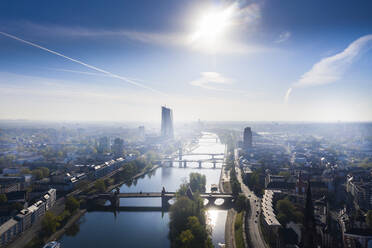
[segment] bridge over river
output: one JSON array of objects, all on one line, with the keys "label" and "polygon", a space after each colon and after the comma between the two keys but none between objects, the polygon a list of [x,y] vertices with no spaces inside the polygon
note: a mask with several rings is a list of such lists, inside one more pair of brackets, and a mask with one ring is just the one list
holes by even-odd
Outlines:
[{"label": "bridge over river", "polygon": [[[168,210],[171,205],[170,200],[176,198],[176,192],[168,192],[164,190],[161,192],[149,192],[127,193],[123,193],[117,192],[97,194],[89,196],[84,196],[90,203],[96,207],[101,210],[108,209],[113,209],[127,211],[142,211],[146,210],[151,211],[161,211]],[[204,202],[205,207],[210,207],[226,209],[230,207],[234,200],[232,194],[220,193],[203,193],[199,196],[205,200],[208,200]],[[120,206],[120,198],[161,198],[161,206]],[[98,200],[103,200],[110,201],[110,206],[104,206],[101,204],[97,204]],[[220,200],[217,202],[215,201]]]},{"label": "bridge over river", "polygon": [[[213,168],[216,169],[216,165],[217,163],[221,163],[225,160],[224,159],[223,157],[215,157],[218,156],[222,156],[225,154],[223,153],[188,153],[184,154],[180,148],[178,155],[172,156],[174,157],[165,158],[160,161],[162,165],[164,165],[169,164],[171,168],[172,167],[174,162],[178,162],[180,167],[182,167],[186,168],[188,163],[198,163],[199,168],[202,168],[202,164],[205,163],[211,163],[213,164]],[[209,158],[198,159],[184,158],[184,156],[209,156]]]}]

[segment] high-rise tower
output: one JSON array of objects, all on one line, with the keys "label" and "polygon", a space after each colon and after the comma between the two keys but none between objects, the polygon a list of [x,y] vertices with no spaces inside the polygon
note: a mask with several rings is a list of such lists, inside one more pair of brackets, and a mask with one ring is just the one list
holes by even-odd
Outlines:
[{"label": "high-rise tower", "polygon": [[110,152],[110,140],[106,135],[105,137],[101,137],[99,140],[98,152],[103,153]]},{"label": "high-rise tower", "polygon": [[123,156],[124,144],[124,143],[123,139],[117,138],[114,141],[114,143],[112,147],[112,151],[113,151],[115,157],[119,157]]},{"label": "high-rise tower", "polygon": [[172,109],[162,106],[162,113],[161,132],[161,136],[164,138],[168,138],[166,139],[172,138],[174,137],[173,124],[173,116]]},{"label": "high-rise tower", "polygon": [[244,147],[245,149],[253,147],[252,146],[252,132],[250,127],[246,127],[244,130],[244,140],[243,138]]}]

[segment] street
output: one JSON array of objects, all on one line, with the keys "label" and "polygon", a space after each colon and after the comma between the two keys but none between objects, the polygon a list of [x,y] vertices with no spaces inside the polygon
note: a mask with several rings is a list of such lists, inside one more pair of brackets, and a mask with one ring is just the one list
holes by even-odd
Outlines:
[{"label": "street", "polygon": [[241,171],[239,167],[238,154],[238,152],[236,148],[234,151],[235,167],[237,174],[238,181],[240,182],[241,188],[242,191],[249,201],[251,210],[248,214],[247,222],[246,224],[248,228],[249,232],[249,240],[250,240],[253,247],[264,247],[262,248],[268,247],[267,245],[261,236],[259,229],[259,220],[260,214],[256,214],[258,213],[256,212],[260,213],[260,198],[259,198],[243,183],[241,175]]}]

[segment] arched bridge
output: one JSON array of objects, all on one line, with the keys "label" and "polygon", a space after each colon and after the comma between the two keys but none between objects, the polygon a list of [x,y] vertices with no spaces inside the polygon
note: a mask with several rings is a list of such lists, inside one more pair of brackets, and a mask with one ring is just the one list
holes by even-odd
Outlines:
[{"label": "arched bridge", "polygon": [[[88,197],[88,200],[92,201],[101,200],[99,199],[110,201],[110,208],[125,208],[124,206],[120,206],[120,198],[161,198],[161,210],[167,210],[170,206],[169,200],[170,200],[176,197],[176,192],[168,192],[164,190],[161,192],[150,192],[128,193],[122,193],[118,192],[97,194]],[[205,205],[207,207],[226,208],[230,208],[233,202],[233,198],[232,194],[220,193],[203,193],[199,195],[203,199],[209,200]],[[216,202],[217,199],[221,199],[220,202]],[[138,207],[139,209],[143,209],[145,207]],[[154,207],[150,207],[148,208],[154,209]],[[131,208],[137,208],[136,206]]]}]

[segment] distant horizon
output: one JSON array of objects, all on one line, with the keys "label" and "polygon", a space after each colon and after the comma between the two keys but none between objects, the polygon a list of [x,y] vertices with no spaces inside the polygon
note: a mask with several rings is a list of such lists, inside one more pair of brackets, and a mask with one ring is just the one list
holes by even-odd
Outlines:
[{"label": "distant horizon", "polygon": [[[33,119],[35,120],[29,119],[0,119],[0,122],[32,122],[55,123],[70,123],[68,124],[101,123],[107,124],[111,123],[115,124],[126,123],[144,123],[155,124],[161,123],[161,120],[157,121],[146,121],[134,120],[110,121],[82,120],[39,120]],[[200,120],[203,123],[225,123],[223,122],[230,123],[279,123],[286,124],[284,123],[292,124],[290,123],[299,124],[303,123],[308,124],[329,124],[350,123],[372,123],[372,120],[362,121],[304,121],[292,121],[288,120],[288,121],[282,120],[284,121],[272,120],[263,121],[257,120]],[[198,123],[199,120],[192,120],[190,121],[174,121],[175,124],[180,123]]]}]

